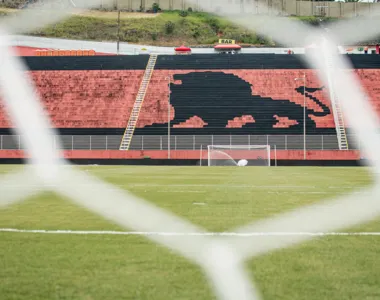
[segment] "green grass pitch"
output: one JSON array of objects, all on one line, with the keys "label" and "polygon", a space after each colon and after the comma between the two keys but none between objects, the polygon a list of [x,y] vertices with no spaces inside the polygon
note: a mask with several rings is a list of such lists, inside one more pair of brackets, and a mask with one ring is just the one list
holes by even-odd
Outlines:
[{"label": "green grass pitch", "polygon": [[[32,300],[48,299],[87,300],[155,299],[159,300],[182,299],[216,299],[201,269],[166,248],[156,245],[142,236],[118,235],[70,235],[0,232],[0,300]],[[360,186],[369,185],[371,180],[365,168],[316,168],[312,167],[274,168],[257,167],[247,168],[155,167],[87,166],[82,169],[120,187],[128,190],[212,232],[233,231],[236,227],[298,207],[326,199],[355,190]],[[304,300],[380,299],[380,236],[329,236],[319,238],[294,247],[273,252],[247,261],[246,266],[265,299]],[[60,230],[129,230],[117,226],[59,196],[46,192],[18,204],[0,210],[0,228]],[[355,228],[346,228],[346,232],[380,232],[380,218]],[[0,166],[0,176],[21,166]]]}]

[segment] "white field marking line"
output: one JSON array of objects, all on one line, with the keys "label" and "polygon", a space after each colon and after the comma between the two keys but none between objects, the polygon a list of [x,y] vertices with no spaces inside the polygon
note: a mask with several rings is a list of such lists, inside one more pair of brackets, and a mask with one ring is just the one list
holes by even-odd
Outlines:
[{"label": "white field marking line", "polygon": [[[198,190],[159,190],[155,192],[162,193],[206,193],[209,191],[202,190],[204,191]],[[149,190],[144,192],[148,192],[150,193],[153,191]]]},{"label": "white field marking line", "polygon": [[380,236],[380,232],[248,232],[244,233],[234,232],[193,232],[195,233],[187,232],[148,232],[126,231],[94,231],[72,230],[31,230],[8,228],[0,228],[0,232],[11,233],[24,233],[47,234],[57,234],[80,235],[133,235],[146,236],[150,235],[167,236],[229,236],[244,237],[267,236],[295,236],[299,235],[306,236]]},{"label": "white field marking line", "polygon": [[[337,190],[339,191],[333,190],[335,191],[327,191],[329,192],[323,191],[267,191],[263,193],[272,194],[332,194],[338,192],[343,192],[346,190]],[[157,191],[154,192],[158,193],[207,193],[210,191],[202,190],[161,190]],[[241,193],[252,193],[252,191],[250,190],[242,190],[238,192]],[[143,191],[151,193],[153,191],[149,190]]]},{"label": "white field marking line", "polygon": [[[172,187],[216,187],[225,188],[223,187],[232,188],[245,188],[268,189],[309,189],[326,188],[324,187],[313,186],[303,185],[260,185],[238,184],[226,184],[222,182],[215,184],[177,184],[155,183],[139,183],[121,184],[115,186],[122,187],[159,187],[163,186]],[[334,189],[352,189],[352,186],[327,186],[327,188]]]},{"label": "white field marking line", "polygon": [[[301,186],[281,185],[274,186],[262,185],[243,185],[225,184],[222,182],[217,184],[182,184],[146,183],[140,183],[118,184],[113,184],[114,186],[121,187],[132,187],[130,188],[137,187],[216,187],[225,188],[223,187],[232,188],[247,188],[268,189],[282,189],[280,188],[289,189],[312,189],[319,188],[316,186],[305,186],[299,185]],[[10,186],[17,188],[17,187],[24,186],[26,185],[14,184]],[[45,185],[45,187],[51,187],[53,188],[59,185]],[[85,187],[89,185],[84,184],[80,184],[76,186]],[[353,188],[350,186],[345,187],[339,187],[342,188]],[[103,178],[98,178],[101,179]]]},{"label": "white field marking line", "polygon": [[[335,192],[333,191],[327,192],[309,191],[311,192],[297,191],[267,191],[263,193],[272,194],[331,194]],[[204,191],[198,190],[161,190],[157,191],[154,192],[158,193],[208,193],[208,191],[202,190]],[[252,191],[250,190],[242,190],[238,192],[241,193],[252,193]],[[146,192],[151,193],[152,191],[150,190],[146,190],[148,191],[143,191]]]},{"label": "white field marking line", "polygon": [[[265,193],[272,194],[305,194],[329,194],[334,193],[334,191],[326,192],[320,191],[268,191]],[[338,190],[337,192],[339,192]]]}]

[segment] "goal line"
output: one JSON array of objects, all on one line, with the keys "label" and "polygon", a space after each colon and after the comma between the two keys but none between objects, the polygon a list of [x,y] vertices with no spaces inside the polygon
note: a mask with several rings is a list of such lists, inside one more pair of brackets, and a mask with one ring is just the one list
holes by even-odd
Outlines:
[{"label": "goal line", "polygon": [[125,231],[93,231],[71,230],[28,230],[24,229],[4,228],[0,228],[0,232],[7,233],[23,233],[46,234],[56,234],[79,235],[128,235],[149,236],[153,235],[160,236],[231,236],[244,237],[267,236],[295,236],[299,235],[304,236],[380,236],[380,232],[250,232],[246,233],[236,232],[196,232],[192,233],[170,232],[147,232]]}]

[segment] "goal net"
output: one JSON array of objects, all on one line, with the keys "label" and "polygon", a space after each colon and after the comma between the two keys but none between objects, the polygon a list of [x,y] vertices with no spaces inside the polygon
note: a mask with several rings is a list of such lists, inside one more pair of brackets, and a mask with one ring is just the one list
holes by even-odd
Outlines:
[{"label": "goal net", "polygon": [[208,147],[208,166],[270,166],[270,145],[210,145]]}]

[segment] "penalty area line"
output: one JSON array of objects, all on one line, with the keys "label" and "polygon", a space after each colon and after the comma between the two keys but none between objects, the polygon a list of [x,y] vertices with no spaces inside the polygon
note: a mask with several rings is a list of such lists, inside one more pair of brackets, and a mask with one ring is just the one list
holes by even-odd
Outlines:
[{"label": "penalty area line", "polygon": [[80,235],[126,235],[149,236],[153,235],[160,236],[233,236],[240,237],[275,236],[347,236],[380,236],[380,232],[250,232],[246,233],[242,232],[186,232],[183,233],[179,232],[149,232],[127,231],[94,231],[72,230],[32,230],[8,228],[0,228],[0,232],[7,233],[23,233],[46,234],[57,234]]}]

